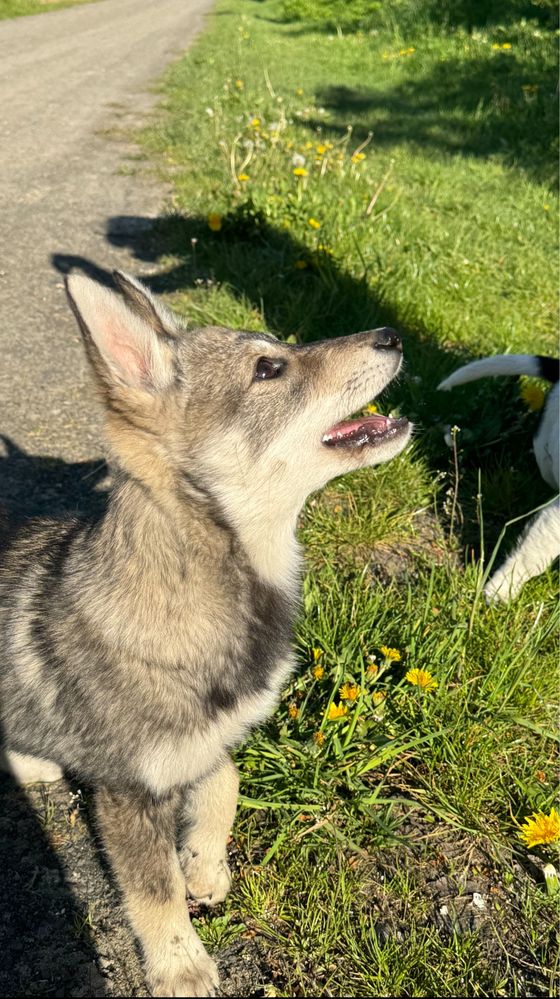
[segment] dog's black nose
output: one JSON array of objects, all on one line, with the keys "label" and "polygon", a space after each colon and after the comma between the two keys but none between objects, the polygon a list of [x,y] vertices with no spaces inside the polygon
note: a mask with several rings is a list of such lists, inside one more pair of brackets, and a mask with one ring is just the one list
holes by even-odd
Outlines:
[{"label": "dog's black nose", "polygon": [[402,352],[402,342],[395,330],[389,327],[384,327],[372,331],[373,345],[375,349],[390,349]]}]

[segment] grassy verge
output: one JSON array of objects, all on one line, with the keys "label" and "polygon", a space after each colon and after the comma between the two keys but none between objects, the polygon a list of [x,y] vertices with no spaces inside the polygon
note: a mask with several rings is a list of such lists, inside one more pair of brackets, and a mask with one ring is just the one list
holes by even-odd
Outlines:
[{"label": "grassy verge", "polygon": [[[551,809],[556,794],[553,704],[557,698],[557,575],[552,569],[526,586],[521,599],[491,610],[479,599],[483,573],[506,520],[525,514],[548,497],[528,450],[538,416],[526,406],[516,381],[482,382],[440,397],[435,387],[443,375],[471,356],[506,351],[556,352],[556,197],[554,193],[554,34],[546,22],[513,16],[482,25],[440,24],[427,5],[386,4],[362,26],[296,19],[289,3],[221,0],[203,38],[172,70],[165,83],[166,113],[144,139],[174,187],[174,214],[159,221],[142,253],[161,266],[152,284],[194,321],[268,330],[304,342],[388,323],[405,333],[406,372],[378,405],[412,416],[419,428],[411,451],[386,467],[341,479],[310,500],[300,522],[309,564],[298,636],[301,668],[275,716],[238,755],[244,783],[234,840],[241,872],[225,910],[214,919],[201,915],[200,929],[211,943],[221,944],[240,934],[266,936],[268,993],[344,995],[549,994],[559,961],[553,901],[544,886],[542,863],[555,858],[555,847],[535,848],[531,860],[518,834],[527,814]],[[435,685],[422,689],[406,677],[412,669],[429,671]],[[445,426],[458,425],[455,454],[444,443]],[[515,536],[511,527],[498,558]]]},{"label": "grassy verge", "polygon": [[45,12],[79,4],[94,2],[96,0],[0,0],[0,19],[4,19]]}]

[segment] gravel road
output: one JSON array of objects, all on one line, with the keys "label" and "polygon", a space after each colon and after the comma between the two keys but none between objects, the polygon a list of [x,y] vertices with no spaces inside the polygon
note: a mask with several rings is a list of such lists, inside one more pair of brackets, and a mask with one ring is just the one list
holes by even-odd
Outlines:
[{"label": "gravel road", "polygon": [[155,102],[150,89],[172,59],[185,50],[202,25],[212,0],[102,0],[96,3],[0,22],[0,244],[3,253],[0,262],[0,432],[28,453],[83,459],[99,453],[97,413],[75,324],[66,304],[61,273],[73,257],[83,257],[109,269],[116,266],[136,270],[128,251],[113,244],[106,235],[158,212],[164,193],[155,180],[126,173],[127,159],[135,150],[110,137],[117,131],[140,122]]}]

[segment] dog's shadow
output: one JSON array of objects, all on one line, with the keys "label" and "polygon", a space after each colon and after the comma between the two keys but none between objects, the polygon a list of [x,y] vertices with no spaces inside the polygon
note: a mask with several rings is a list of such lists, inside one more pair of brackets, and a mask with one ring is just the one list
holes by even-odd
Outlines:
[{"label": "dog's shadow", "polygon": [[88,516],[101,513],[105,507],[106,493],[104,486],[108,473],[104,460],[69,462],[54,457],[30,455],[17,446],[14,441],[0,433],[0,526],[5,537],[17,525],[31,518],[47,516],[59,519],[69,515]]},{"label": "dog's shadow", "polygon": [[[47,787],[36,785],[26,791],[19,787],[7,771],[1,747],[2,739],[0,730],[0,951],[0,995],[76,995],[103,996],[107,992],[95,962],[96,954],[88,934],[88,914],[68,883],[63,865],[50,839],[54,831],[53,818],[56,805]],[[38,516],[58,517],[96,513],[102,510],[105,502],[105,492],[102,487],[106,474],[105,463],[100,461],[68,462],[46,456],[32,456],[20,449],[8,437],[0,436],[0,551],[19,522]]]},{"label": "dog's shadow", "polygon": [[46,787],[37,785],[27,790],[20,788],[8,773],[0,772],[0,954],[0,996],[46,995],[103,996],[107,994],[104,981],[96,965],[96,952],[88,937],[88,906],[79,903],[70,886],[62,863],[49,837],[54,804]]}]

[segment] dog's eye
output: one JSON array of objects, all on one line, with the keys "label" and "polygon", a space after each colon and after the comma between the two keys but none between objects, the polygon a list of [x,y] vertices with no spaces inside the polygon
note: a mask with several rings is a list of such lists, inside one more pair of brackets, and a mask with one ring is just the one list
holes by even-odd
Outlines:
[{"label": "dog's eye", "polygon": [[279,377],[284,369],[285,365],[285,361],[264,357],[258,359],[255,367],[254,380],[260,380],[271,379]]}]

